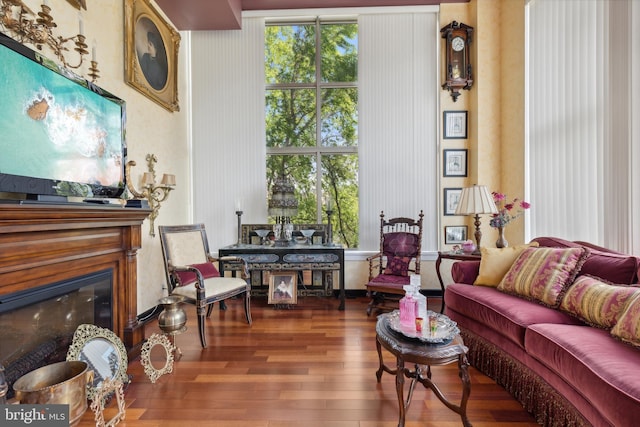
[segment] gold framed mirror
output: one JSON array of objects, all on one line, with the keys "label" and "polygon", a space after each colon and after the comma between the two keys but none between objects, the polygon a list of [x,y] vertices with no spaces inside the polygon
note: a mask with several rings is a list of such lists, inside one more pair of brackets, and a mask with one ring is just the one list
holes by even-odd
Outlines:
[{"label": "gold framed mirror", "polygon": [[89,368],[94,371],[94,379],[92,384],[88,386],[87,396],[91,401],[95,399],[105,379],[120,380],[124,386],[130,382],[127,372],[128,366],[128,357],[123,343],[117,335],[110,330],[90,324],[81,324],[75,331],[72,342],[67,353],[66,361],[72,361],[77,360],[86,362]]},{"label": "gold framed mirror", "polygon": [[144,368],[145,375],[149,378],[152,383],[156,382],[158,378],[165,374],[172,372],[174,359],[173,353],[177,349],[170,341],[166,335],[153,333],[144,344],[141,351],[141,363]]}]

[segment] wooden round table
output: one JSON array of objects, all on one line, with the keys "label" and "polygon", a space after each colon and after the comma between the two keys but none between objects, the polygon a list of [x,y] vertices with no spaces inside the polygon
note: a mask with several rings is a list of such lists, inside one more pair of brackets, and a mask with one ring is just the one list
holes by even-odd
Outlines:
[{"label": "wooden round table", "polygon": [[[379,358],[379,368],[376,373],[377,381],[380,382],[384,371],[396,376],[396,385],[399,407],[399,418],[398,427],[403,427],[405,423],[405,415],[411,401],[412,395],[416,381],[422,383],[425,388],[431,389],[441,402],[453,411],[459,414],[465,427],[472,427],[466,415],[466,407],[470,392],[470,382],[468,371],[467,349],[460,335],[456,335],[451,342],[444,344],[428,344],[405,336],[391,328],[389,320],[391,313],[379,315],[376,326],[376,346]],[[449,402],[431,378],[431,366],[450,364],[457,361],[463,388],[462,398],[459,405]],[[396,357],[397,364],[396,369],[391,369],[384,364],[381,351],[383,347]],[[411,382],[406,400],[404,398],[404,377],[411,378]],[[405,362],[414,365],[413,370],[405,367]]]}]

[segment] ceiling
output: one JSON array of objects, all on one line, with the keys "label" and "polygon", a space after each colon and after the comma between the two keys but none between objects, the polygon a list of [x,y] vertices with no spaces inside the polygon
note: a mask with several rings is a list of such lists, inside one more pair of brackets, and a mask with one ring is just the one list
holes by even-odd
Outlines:
[{"label": "ceiling", "polygon": [[465,2],[470,0],[183,0],[179,1],[173,0],[155,0],[155,2],[176,27],[179,31],[216,30],[229,30],[241,28],[241,11],[260,10],[302,9],[325,8],[370,7],[420,5],[436,5],[442,3]]}]

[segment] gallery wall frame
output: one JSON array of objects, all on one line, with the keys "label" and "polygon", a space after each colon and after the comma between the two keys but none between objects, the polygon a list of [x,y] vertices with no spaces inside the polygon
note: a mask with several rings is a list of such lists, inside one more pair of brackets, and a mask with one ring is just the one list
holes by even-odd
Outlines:
[{"label": "gallery wall frame", "polygon": [[148,0],[125,0],[125,69],[126,83],[171,112],[179,111],[179,106],[177,84],[178,56],[179,46],[181,38],[179,34],[158,12]]},{"label": "gallery wall frame", "polygon": [[445,244],[449,245],[456,244],[461,244],[467,239],[468,233],[468,226],[445,226]]},{"label": "gallery wall frame", "polygon": [[443,139],[467,139],[468,135],[467,133],[468,115],[468,111],[443,111]]},{"label": "gallery wall frame", "polygon": [[445,149],[443,152],[443,177],[467,177],[468,171],[468,149]]},{"label": "gallery wall frame", "polygon": [[462,188],[444,188],[444,198],[443,202],[444,210],[444,215],[449,216],[454,215],[462,193]]}]

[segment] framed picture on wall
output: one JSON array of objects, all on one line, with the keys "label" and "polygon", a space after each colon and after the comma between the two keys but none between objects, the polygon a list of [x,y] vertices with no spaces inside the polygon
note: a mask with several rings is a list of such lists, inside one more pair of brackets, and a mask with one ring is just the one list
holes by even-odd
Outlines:
[{"label": "framed picture on wall", "polygon": [[454,215],[462,193],[462,188],[444,188],[444,199],[443,203],[444,207],[444,215]]},{"label": "framed picture on wall", "polygon": [[466,240],[467,240],[468,226],[445,226],[445,244],[460,244]]},{"label": "framed picture on wall", "polygon": [[467,149],[445,149],[443,152],[443,173],[444,177],[467,177]]},{"label": "framed picture on wall", "polygon": [[154,8],[149,0],[125,0],[125,67],[126,83],[171,112],[179,110],[177,84],[178,52],[180,40],[180,35]]},{"label": "framed picture on wall", "polygon": [[443,122],[443,139],[467,139],[467,111],[444,111]]},{"label": "framed picture on wall", "polygon": [[283,271],[279,272],[273,272],[269,279],[268,304],[297,304],[297,272],[295,271],[287,272],[289,271]]}]

